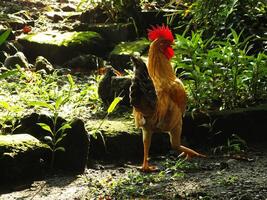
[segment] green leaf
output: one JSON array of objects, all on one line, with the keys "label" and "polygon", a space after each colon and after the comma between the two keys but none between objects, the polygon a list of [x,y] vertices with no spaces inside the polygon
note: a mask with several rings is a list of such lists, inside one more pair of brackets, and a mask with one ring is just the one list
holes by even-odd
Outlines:
[{"label": "green leaf", "polygon": [[63,147],[57,147],[54,151],[54,152],[59,151],[65,152],[65,148]]},{"label": "green leaf", "polygon": [[231,33],[233,37],[233,40],[235,44],[238,44],[240,36],[240,35],[237,34],[235,30],[231,28]]},{"label": "green leaf", "polygon": [[65,124],[58,129],[57,132],[57,133],[61,131],[63,132],[67,129],[71,129],[72,128],[69,123],[67,123]]},{"label": "green leaf", "polygon": [[4,101],[0,101],[0,107],[2,107],[6,109],[7,110],[11,109],[10,108],[10,104],[9,103]]},{"label": "green leaf", "polygon": [[108,114],[113,112],[117,105],[123,98],[121,97],[117,97],[115,98],[114,99],[112,103],[111,103],[107,111],[108,113]]},{"label": "green leaf", "polygon": [[67,77],[70,84],[70,88],[73,88],[75,84],[71,75],[69,74],[68,73]]},{"label": "green leaf", "polygon": [[37,123],[37,125],[38,125],[44,130],[49,132],[53,135],[54,135],[49,125],[48,125],[44,123]]},{"label": "green leaf", "polygon": [[47,143],[52,144],[53,142],[53,140],[51,136],[45,136],[44,139]]},{"label": "green leaf", "polygon": [[60,107],[60,106],[64,104],[64,100],[63,95],[60,95],[56,100],[55,104],[55,108],[57,111]]},{"label": "green leaf", "polygon": [[0,46],[6,41],[9,36],[11,32],[11,29],[6,30],[4,33],[3,32],[0,36]]},{"label": "green leaf", "polygon": [[64,134],[60,136],[61,137],[57,139],[55,143],[56,146],[63,138],[64,140],[64,137],[68,134]]},{"label": "green leaf", "polygon": [[28,104],[28,105],[37,107],[41,107],[48,108],[50,110],[55,110],[55,107],[52,105],[42,101],[31,101],[27,102]]},{"label": "green leaf", "polygon": [[10,70],[1,74],[0,75],[0,80],[3,79],[4,79],[13,75],[17,74],[19,71],[18,69],[13,69],[15,70]]}]

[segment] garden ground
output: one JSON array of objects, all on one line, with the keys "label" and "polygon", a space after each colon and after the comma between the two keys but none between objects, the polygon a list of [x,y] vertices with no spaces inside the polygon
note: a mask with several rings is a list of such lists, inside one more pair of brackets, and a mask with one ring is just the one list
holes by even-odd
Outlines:
[{"label": "garden ground", "polygon": [[0,197],[1,200],[22,199],[52,199],[56,200],[87,199],[243,199],[241,200],[250,199],[267,200],[267,173],[266,169],[267,165],[267,152],[265,146],[256,144],[258,145],[251,145],[246,153],[241,155],[215,156],[209,156],[205,159],[195,158],[189,161],[184,162],[178,159],[176,155],[171,152],[165,156],[156,156],[151,158],[151,162],[158,166],[159,171],[151,174],[142,173],[138,169],[140,162],[131,160],[115,160],[107,162],[101,161],[91,161],[91,164],[83,174],[77,176],[65,175],[50,175],[42,179],[27,183],[22,183],[5,189]]}]

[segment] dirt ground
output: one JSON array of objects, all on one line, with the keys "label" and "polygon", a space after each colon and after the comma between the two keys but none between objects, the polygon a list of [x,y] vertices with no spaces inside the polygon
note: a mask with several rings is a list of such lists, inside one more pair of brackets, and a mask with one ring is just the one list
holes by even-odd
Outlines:
[{"label": "dirt ground", "polygon": [[205,159],[195,158],[189,161],[185,161],[183,166],[178,166],[180,161],[175,154],[171,153],[164,156],[151,157],[151,162],[159,167],[159,171],[151,174],[147,174],[139,171],[139,166],[140,162],[122,161],[115,160],[110,162],[92,161],[90,165],[83,174],[77,176],[59,175],[49,176],[41,180],[37,180],[30,183],[17,185],[5,189],[0,196],[1,200],[25,199],[44,200],[69,200],[92,199],[194,199],[210,199],[267,200],[267,151],[265,145],[252,145],[246,153],[241,156],[217,156],[209,155]]}]

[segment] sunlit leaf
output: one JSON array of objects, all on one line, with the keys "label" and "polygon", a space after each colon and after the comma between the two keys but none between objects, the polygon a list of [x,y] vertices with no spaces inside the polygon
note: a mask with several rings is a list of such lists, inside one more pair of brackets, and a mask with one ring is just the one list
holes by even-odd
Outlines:
[{"label": "sunlit leaf", "polygon": [[49,125],[48,125],[44,123],[37,123],[37,125],[38,125],[44,130],[50,132],[53,136],[53,133]]},{"label": "sunlit leaf", "polygon": [[56,108],[51,104],[49,104],[45,102],[41,101],[31,101],[27,102],[29,104],[27,105],[38,107],[42,107],[47,108],[51,110],[54,110]]},{"label": "sunlit leaf", "polygon": [[123,98],[121,97],[117,97],[115,98],[114,99],[112,103],[111,103],[107,111],[108,113],[108,114],[113,112],[117,105]]},{"label": "sunlit leaf", "polygon": [[9,36],[11,32],[11,29],[6,30],[4,33],[3,32],[0,36],[0,46],[6,41]]},{"label": "sunlit leaf", "polygon": [[3,79],[4,79],[13,75],[17,74],[19,71],[18,69],[13,69],[15,70],[10,70],[1,74],[0,75],[0,80]]},{"label": "sunlit leaf", "polygon": [[9,103],[4,101],[0,101],[0,107],[2,107],[6,109],[7,110],[11,109],[10,108],[10,104]]},{"label": "sunlit leaf", "polygon": [[72,128],[69,123],[67,123],[65,124],[58,129],[57,132],[57,133],[61,131],[63,132],[67,129],[71,129]]},{"label": "sunlit leaf", "polygon": [[68,73],[67,77],[70,84],[70,88],[73,88],[75,84],[71,75],[69,74]]},{"label": "sunlit leaf", "polygon": [[64,104],[64,100],[63,95],[60,95],[56,100],[55,104],[55,108],[57,111],[60,107],[60,106]]}]

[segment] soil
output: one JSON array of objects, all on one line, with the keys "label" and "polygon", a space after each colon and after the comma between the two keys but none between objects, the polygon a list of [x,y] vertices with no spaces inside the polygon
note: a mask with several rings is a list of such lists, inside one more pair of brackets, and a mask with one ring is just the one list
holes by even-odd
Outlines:
[{"label": "soil", "polygon": [[[92,199],[240,199],[245,200],[250,199],[267,200],[267,151],[265,145],[251,145],[247,151],[240,156],[235,155],[215,156],[209,154],[207,158],[194,158],[189,161],[185,161],[186,165],[180,168],[173,168],[176,162],[180,161],[176,155],[171,152],[166,155],[152,157],[150,162],[158,167],[158,171],[154,173],[144,173],[139,170],[139,166],[140,162],[126,160],[102,161],[92,161],[84,173],[80,175],[65,175],[58,173],[55,175],[49,175],[39,180],[8,187],[1,191],[0,200],[24,199],[61,200]],[[163,172],[164,178],[159,177]],[[173,175],[178,174],[178,176]]]}]

